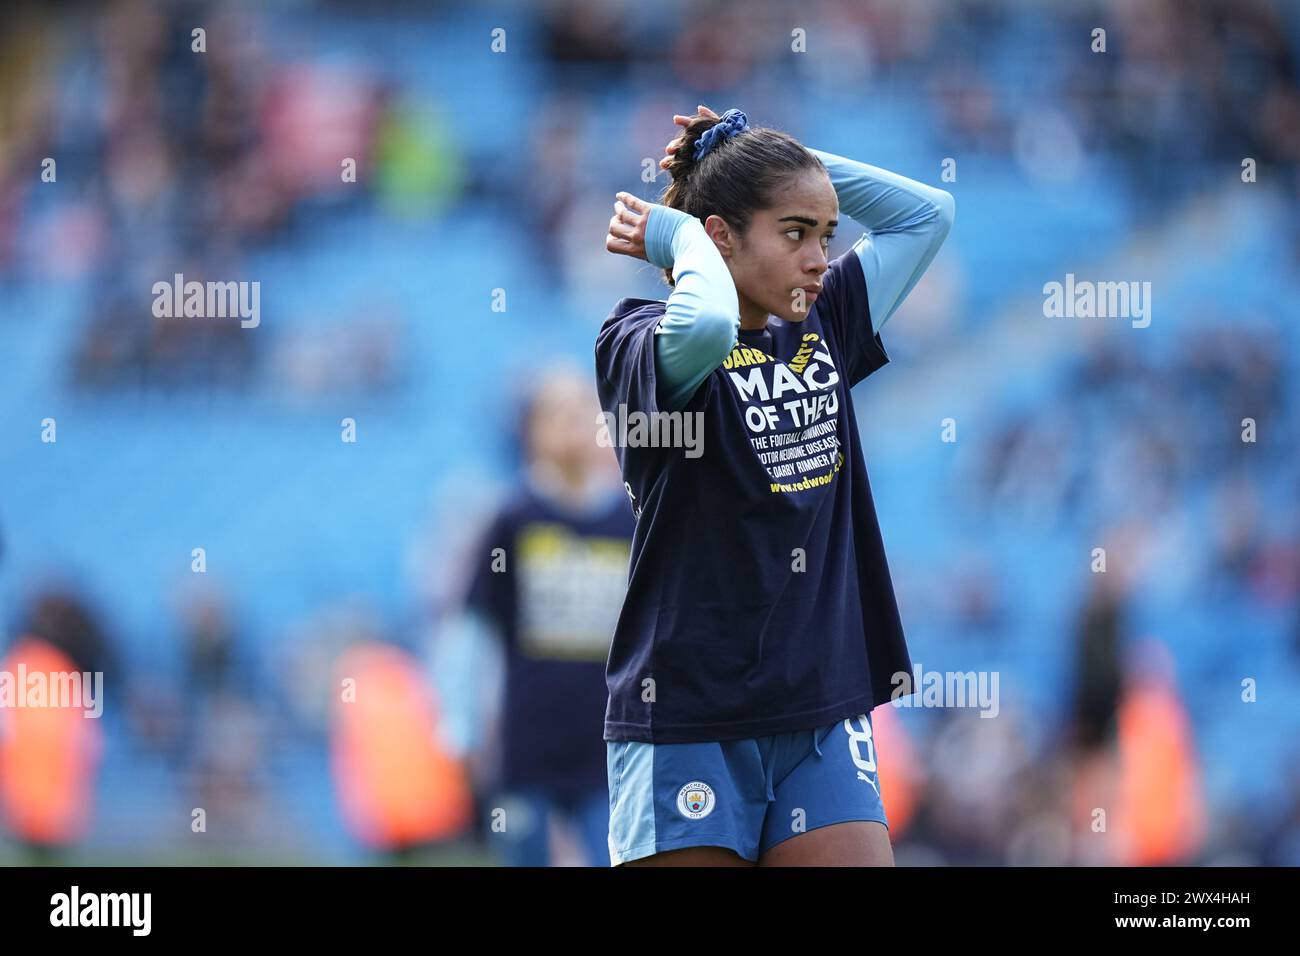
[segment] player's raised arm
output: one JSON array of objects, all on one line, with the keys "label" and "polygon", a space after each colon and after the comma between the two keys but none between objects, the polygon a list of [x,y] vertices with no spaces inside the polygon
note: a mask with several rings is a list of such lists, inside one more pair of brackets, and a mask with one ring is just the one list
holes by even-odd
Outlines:
[{"label": "player's raised arm", "polygon": [[723,362],[734,344],[740,323],[739,306],[735,285],[724,259],[696,216],[620,192],[606,247],[609,251],[644,259],[660,267],[672,270],[674,285],[655,335],[655,368],[661,405],[667,410],[681,408],[706,377]]},{"label": "player's raised arm", "polygon": [[955,201],[951,193],[875,166],[811,148],[810,151],[826,166],[842,212],[870,230],[854,246],[863,268],[870,297],[873,332],[878,331],[907,296],[936,255],[954,221]]}]

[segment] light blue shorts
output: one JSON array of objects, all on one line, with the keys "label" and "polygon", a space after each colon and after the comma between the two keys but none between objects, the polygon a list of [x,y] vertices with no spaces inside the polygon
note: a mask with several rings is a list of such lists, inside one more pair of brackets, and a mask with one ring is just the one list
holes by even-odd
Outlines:
[{"label": "light blue shorts", "polygon": [[637,741],[607,741],[607,754],[610,800],[609,851],[612,866],[675,849],[696,846],[728,847],[752,862],[769,848],[803,832],[838,823],[853,821],[876,821],[888,826],[881,800],[870,716],[864,713],[820,728],[733,741],[679,744],[654,744]]}]

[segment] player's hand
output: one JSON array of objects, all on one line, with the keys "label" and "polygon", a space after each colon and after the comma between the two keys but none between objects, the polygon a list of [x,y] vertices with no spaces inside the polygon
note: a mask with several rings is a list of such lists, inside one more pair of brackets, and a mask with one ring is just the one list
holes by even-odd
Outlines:
[{"label": "player's hand", "polygon": [[[667,145],[665,149],[666,157],[660,161],[660,168],[666,170],[672,162],[673,155],[681,144],[684,132],[680,134]],[[690,116],[674,115],[674,123],[679,126],[686,127],[696,117]],[[697,108],[699,115],[718,120],[719,116],[706,106],[700,105]]]},{"label": "player's hand", "polygon": [[645,246],[646,228],[652,204],[625,192],[618,192],[616,196],[615,213],[610,222],[606,245],[607,251],[648,261]]}]

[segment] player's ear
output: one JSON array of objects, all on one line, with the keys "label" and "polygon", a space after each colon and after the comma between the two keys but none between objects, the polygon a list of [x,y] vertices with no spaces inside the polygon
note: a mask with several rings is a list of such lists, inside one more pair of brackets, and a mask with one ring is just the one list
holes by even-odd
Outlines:
[{"label": "player's ear", "polygon": [[717,215],[710,215],[705,221],[704,226],[706,231],[724,257],[732,256],[740,250],[739,238],[726,221]]}]

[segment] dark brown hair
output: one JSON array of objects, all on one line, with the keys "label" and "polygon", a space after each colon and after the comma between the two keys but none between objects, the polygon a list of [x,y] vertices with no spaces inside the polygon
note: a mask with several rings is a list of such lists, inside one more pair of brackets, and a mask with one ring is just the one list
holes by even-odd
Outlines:
[{"label": "dark brown hair", "polygon": [[[764,127],[748,127],[732,137],[720,139],[698,162],[694,159],[695,145],[705,132],[717,124],[719,120],[696,114],[685,129],[684,138],[671,159],[668,171],[672,179],[659,200],[660,204],[691,214],[703,223],[711,215],[718,215],[740,234],[749,228],[754,212],[774,206],[776,194],[790,179],[806,170],[825,169],[822,163],[795,139],[784,132]],[[669,286],[674,285],[671,269],[664,269],[665,279]]]}]

